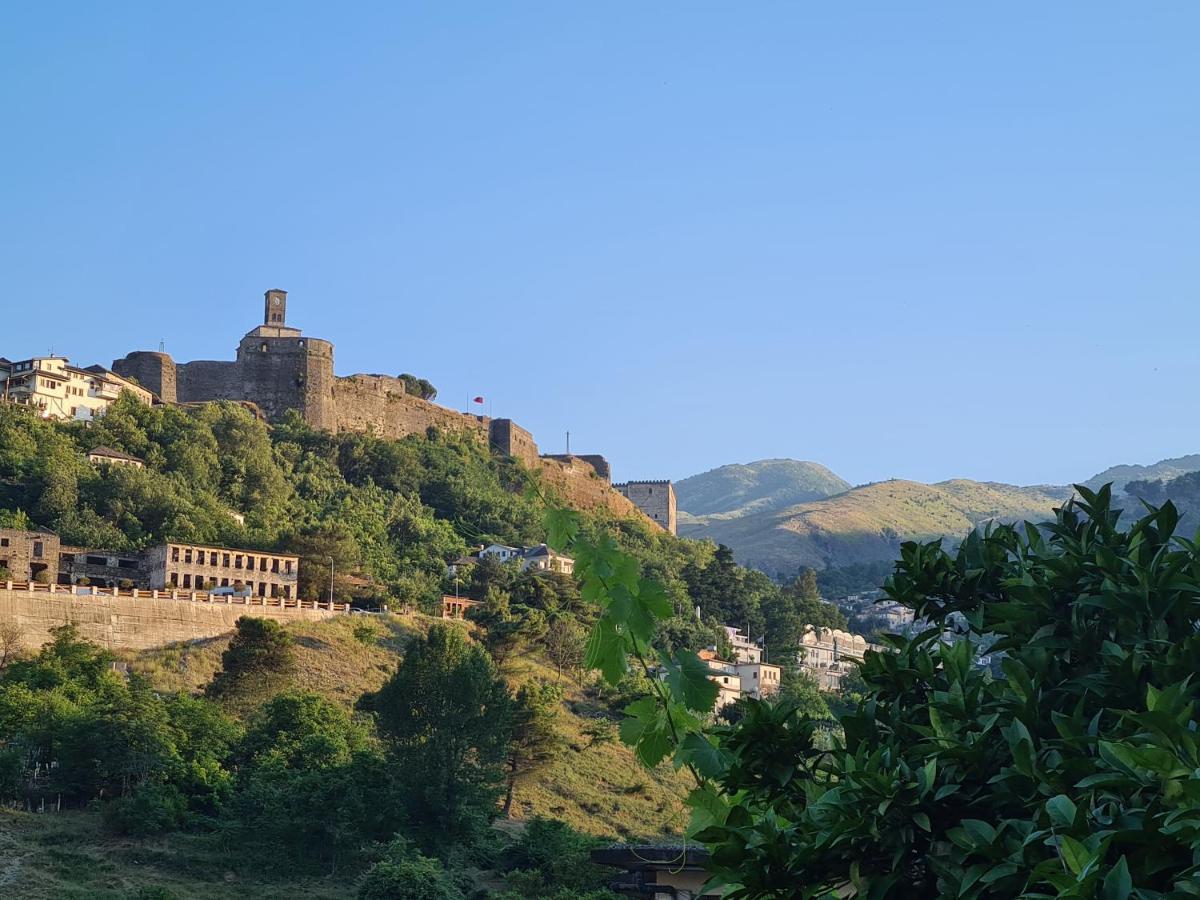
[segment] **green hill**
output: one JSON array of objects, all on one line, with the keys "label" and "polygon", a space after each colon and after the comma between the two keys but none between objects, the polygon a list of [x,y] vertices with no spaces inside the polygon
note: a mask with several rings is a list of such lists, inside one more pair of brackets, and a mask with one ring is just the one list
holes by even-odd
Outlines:
[{"label": "green hill", "polygon": [[732,547],[739,562],[770,573],[793,574],[802,567],[822,568],[895,558],[901,541],[963,535],[973,527],[990,520],[1042,519],[1069,494],[1068,489],[1020,487],[958,479],[931,485],[899,480],[864,485],[825,499],[806,502],[783,509],[731,519],[712,516],[686,523],[680,530],[687,537],[706,538]]},{"label": "green hill", "polygon": [[681,480],[675,486],[679,509],[690,517],[711,516],[735,518],[754,513],[767,512],[835,495],[849,489],[851,485],[824,466],[813,462],[784,459],[771,459],[745,464],[731,464]]},{"label": "green hill", "polygon": [[1127,484],[1132,481],[1150,482],[1157,481],[1167,481],[1192,472],[1200,471],[1200,453],[1175,458],[1165,459],[1150,465],[1123,464],[1108,468],[1082,483],[1087,487],[1095,489],[1106,483],[1112,482],[1114,490],[1123,492]]}]

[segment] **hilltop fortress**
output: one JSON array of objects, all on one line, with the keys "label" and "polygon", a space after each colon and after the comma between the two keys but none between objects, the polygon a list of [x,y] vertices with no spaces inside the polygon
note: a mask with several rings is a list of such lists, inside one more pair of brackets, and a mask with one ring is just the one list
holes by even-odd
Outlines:
[{"label": "hilltop fortress", "polygon": [[[275,289],[265,292],[263,322],[240,339],[234,361],[198,361],[178,363],[164,352],[137,351],[113,362],[112,371],[121,377],[132,379],[167,403],[194,403],[226,399],[254,405],[268,421],[277,421],[289,410],[297,410],[311,427],[332,431],[369,432],[391,439],[435,429],[474,436],[540,474],[543,481],[580,507],[602,507],[622,516],[639,510],[651,521],[674,533],[674,495],[670,482],[635,482],[613,489],[609,464],[602,456],[541,455],[531,433],[508,419],[493,419],[452,410],[409,393],[401,378],[366,373],[342,377],[334,375],[334,347],[330,341],[305,336],[301,330],[287,325],[287,292]],[[653,503],[643,504],[639,484],[652,485]],[[671,516],[661,504],[669,492]]]}]

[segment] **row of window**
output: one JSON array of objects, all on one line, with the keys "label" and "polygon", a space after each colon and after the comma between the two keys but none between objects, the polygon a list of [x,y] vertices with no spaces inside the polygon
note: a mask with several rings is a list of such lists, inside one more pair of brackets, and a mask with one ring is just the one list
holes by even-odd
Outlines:
[{"label": "row of window", "polygon": [[[254,570],[257,565],[259,571],[265,572],[269,570],[278,575],[281,571],[281,559],[264,556],[257,557],[251,554],[244,554],[219,551],[208,551],[201,549],[183,548],[182,562],[186,564],[208,565],[229,568],[239,569]],[[289,575],[293,573],[293,560],[282,560],[282,573]],[[181,547],[171,547],[171,562],[181,562]]]},{"label": "row of window", "polygon": [[[246,590],[260,597],[267,597],[291,599],[291,587],[287,585],[282,586],[265,582],[256,583],[249,581],[243,583],[241,590]],[[171,572],[169,579],[169,587],[176,589],[180,588],[202,590],[208,589],[209,582],[217,579],[207,579],[200,575],[193,576],[189,574],[182,574]],[[230,587],[231,583],[229,578],[221,578],[219,587]]]}]

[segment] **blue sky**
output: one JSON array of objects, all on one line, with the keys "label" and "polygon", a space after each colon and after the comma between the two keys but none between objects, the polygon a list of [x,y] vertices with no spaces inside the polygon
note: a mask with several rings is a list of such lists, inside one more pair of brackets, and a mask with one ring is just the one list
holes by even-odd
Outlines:
[{"label": "blue sky", "polygon": [[337,372],[411,372],[435,382],[448,406],[478,394],[533,431],[544,451],[560,451],[567,428],[575,451],[606,453],[617,477],[681,477],[726,463],[781,456],[820,460],[851,481],[967,477],[1028,483],[1079,480],[1107,466],[1200,451],[1200,418],[1194,412],[1200,318],[1200,7],[1193,3],[619,3],[9,4],[0,17],[0,354],[19,357],[52,349],[89,365],[164,342],[176,359],[230,358],[239,337],[259,320],[264,289],[288,289],[290,322],[335,342]]}]

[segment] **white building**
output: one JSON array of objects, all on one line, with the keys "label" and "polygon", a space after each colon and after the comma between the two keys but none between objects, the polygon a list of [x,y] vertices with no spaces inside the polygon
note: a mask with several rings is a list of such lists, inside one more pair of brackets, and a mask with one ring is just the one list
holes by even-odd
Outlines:
[{"label": "white building", "polygon": [[839,690],[843,676],[855,670],[867,650],[879,650],[878,646],[869,644],[863,636],[836,629],[828,629],[809,626],[802,637],[798,662],[802,669],[816,681],[821,690]]},{"label": "white building", "polygon": [[153,404],[155,398],[151,392],[100,366],[93,366],[83,369],[71,366],[66,357],[46,356],[13,362],[0,357],[0,400],[31,406],[43,418],[63,420],[88,421],[103,413],[125,390],[147,405]]},{"label": "white building", "polygon": [[[553,550],[543,543],[532,547],[515,547],[497,544],[491,544],[479,551],[478,558],[494,558],[503,563],[520,560],[522,571],[533,569],[539,571],[552,571],[568,575],[573,573],[575,564],[573,559]],[[457,574],[458,567],[465,564],[466,560],[459,559],[453,563],[454,568],[451,574]]]},{"label": "white building", "polygon": [[710,679],[718,685],[719,690],[715,712],[745,696],[760,699],[778,693],[781,683],[781,667],[757,661],[733,661],[720,659],[713,650],[704,650],[697,655],[708,665]]}]

